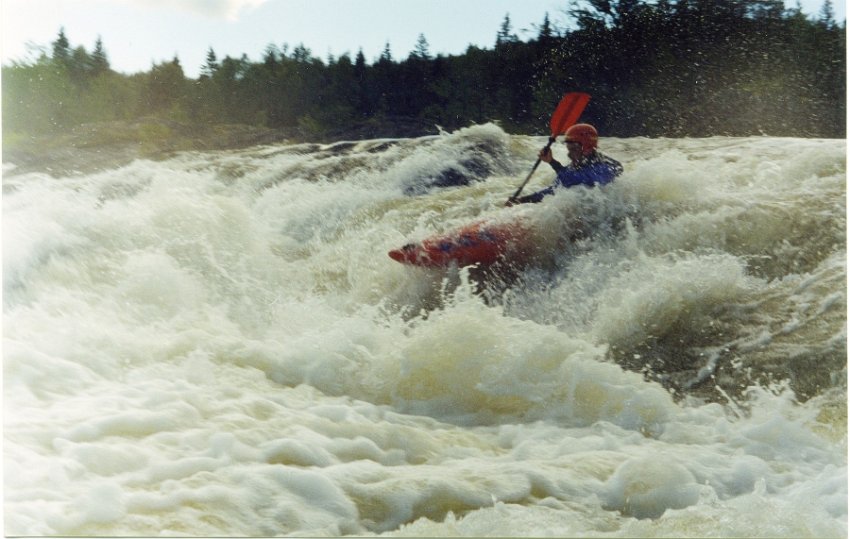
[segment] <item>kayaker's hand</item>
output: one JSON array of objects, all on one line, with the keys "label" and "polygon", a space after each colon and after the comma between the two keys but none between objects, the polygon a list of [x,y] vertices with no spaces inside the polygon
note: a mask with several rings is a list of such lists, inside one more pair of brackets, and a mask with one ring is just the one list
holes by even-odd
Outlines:
[{"label": "kayaker's hand", "polygon": [[553,158],[552,155],[551,148],[546,147],[539,152],[539,156],[540,160],[544,162],[549,163],[551,162]]},{"label": "kayaker's hand", "polygon": [[514,197],[510,197],[505,204],[505,207],[511,207],[519,203],[518,199]]}]

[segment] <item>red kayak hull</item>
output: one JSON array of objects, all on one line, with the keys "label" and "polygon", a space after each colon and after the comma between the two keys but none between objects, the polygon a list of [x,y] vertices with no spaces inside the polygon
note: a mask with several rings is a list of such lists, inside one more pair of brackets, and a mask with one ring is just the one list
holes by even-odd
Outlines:
[{"label": "red kayak hull", "polygon": [[389,251],[390,258],[404,264],[426,267],[445,267],[455,264],[460,267],[475,265],[490,265],[511,256],[521,254],[526,231],[516,223],[502,224],[491,224],[478,222],[448,234],[430,237],[421,242],[408,244],[398,249]]}]

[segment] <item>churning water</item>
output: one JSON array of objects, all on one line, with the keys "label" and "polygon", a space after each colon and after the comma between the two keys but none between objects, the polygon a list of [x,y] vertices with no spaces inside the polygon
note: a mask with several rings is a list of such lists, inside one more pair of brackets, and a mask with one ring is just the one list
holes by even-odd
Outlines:
[{"label": "churning water", "polygon": [[[139,161],[96,174],[15,174],[13,163],[4,165],[3,228],[5,533],[15,535],[473,535],[845,537],[847,528],[845,141],[782,138],[602,139],[602,151],[624,162],[626,173],[607,188],[566,190],[540,204],[503,208],[546,138],[511,136],[488,124],[435,137],[312,145],[276,145],[237,151],[181,154],[161,162]],[[538,253],[531,263],[489,276],[476,269],[429,270],[399,265],[387,256],[388,249],[480,219],[523,220],[533,226]],[[547,185],[553,173],[542,166],[525,192]]]}]

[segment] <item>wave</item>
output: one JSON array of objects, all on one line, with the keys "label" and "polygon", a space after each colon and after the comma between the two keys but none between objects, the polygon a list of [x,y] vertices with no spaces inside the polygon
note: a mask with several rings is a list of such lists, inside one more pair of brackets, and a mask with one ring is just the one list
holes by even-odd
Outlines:
[{"label": "wave", "polygon": [[[100,173],[55,177],[42,173],[18,173],[4,163],[4,403],[6,407],[7,532],[12,534],[395,535],[717,535],[846,535],[846,141],[790,138],[602,139],[602,150],[625,163],[625,174],[605,189],[566,189],[540,204],[503,208],[546,138],[508,135],[492,124],[432,137],[264,146],[221,152],[187,152],[162,161],[141,160]],[[477,268],[430,270],[399,265],[387,256],[387,250],[479,220],[523,221],[534,229],[535,257],[496,275]],[[551,171],[538,170],[527,190],[551,182]]]}]

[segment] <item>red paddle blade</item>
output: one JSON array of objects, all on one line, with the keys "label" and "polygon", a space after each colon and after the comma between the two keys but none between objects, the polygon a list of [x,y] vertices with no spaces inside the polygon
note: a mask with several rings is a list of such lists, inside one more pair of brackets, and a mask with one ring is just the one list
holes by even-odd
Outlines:
[{"label": "red paddle blade", "polygon": [[551,133],[553,137],[563,134],[566,130],[577,122],[590,99],[590,95],[585,93],[574,92],[565,94],[552,116],[550,123]]}]

